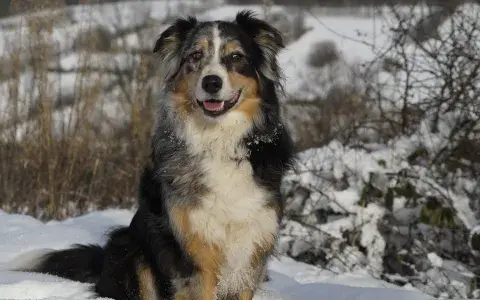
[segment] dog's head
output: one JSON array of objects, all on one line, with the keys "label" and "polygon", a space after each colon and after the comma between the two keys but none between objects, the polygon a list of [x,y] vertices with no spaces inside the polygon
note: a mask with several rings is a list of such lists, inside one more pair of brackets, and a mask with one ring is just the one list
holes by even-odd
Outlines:
[{"label": "dog's head", "polygon": [[283,40],[280,33],[266,22],[254,17],[251,11],[243,11],[238,13],[234,21],[229,22],[225,21],[201,22],[192,17],[185,19],[179,19],[163,32],[155,45],[153,52],[158,55],[161,63],[161,70],[166,86],[177,106],[187,113],[198,112],[207,120],[216,120],[232,111],[239,111],[254,119],[259,113],[262,100],[260,94],[261,89],[266,85],[278,85],[280,78],[280,72],[277,62],[277,52],[284,47]]}]

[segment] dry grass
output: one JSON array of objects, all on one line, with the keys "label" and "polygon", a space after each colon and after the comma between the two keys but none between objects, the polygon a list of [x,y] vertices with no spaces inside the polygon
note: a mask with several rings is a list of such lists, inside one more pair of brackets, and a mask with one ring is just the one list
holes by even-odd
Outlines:
[{"label": "dry grass", "polygon": [[342,142],[347,142],[354,138],[357,138],[358,129],[365,125],[371,118],[371,113],[367,104],[363,101],[361,92],[354,86],[347,87],[341,86],[339,87],[333,87],[325,97],[316,99],[312,101],[305,101],[298,99],[289,101],[285,108],[285,113],[290,126],[295,134],[297,149],[300,151],[311,148],[324,146],[334,139],[337,139]]},{"label": "dry grass", "polygon": [[[105,207],[129,207],[133,205],[137,192],[138,179],[144,162],[149,153],[149,139],[154,111],[148,83],[151,79],[152,62],[150,57],[141,54],[139,63],[132,64],[128,71],[110,75],[120,91],[114,98],[119,101],[127,124],[107,133],[98,130],[92,117],[92,112],[105,104],[106,98],[112,87],[106,87],[102,78],[106,76],[101,74],[91,79],[94,72],[85,68],[80,68],[75,84],[75,91],[70,100],[56,94],[55,85],[61,82],[51,82],[49,64],[57,58],[52,46],[51,28],[58,22],[64,22],[61,13],[56,12],[46,17],[25,17],[22,22],[29,28],[28,36],[20,36],[19,49],[2,58],[2,65],[7,64],[11,69],[8,78],[1,76],[8,91],[7,106],[0,116],[0,208],[8,212],[18,212],[30,214],[43,219],[62,218]],[[85,45],[89,40],[82,37],[82,61],[85,65],[93,54],[108,51],[108,47],[98,47],[99,42],[109,46],[106,35],[98,34],[91,40],[92,46]],[[21,86],[21,78],[27,69],[32,75],[33,85],[27,88]],[[47,7],[53,3],[39,1],[31,10],[37,10],[40,6]],[[58,117],[61,112],[67,121],[59,125]]]},{"label": "dry grass", "polygon": [[[0,66],[8,66],[8,72],[0,71],[0,85],[6,89],[3,98],[7,98],[7,106],[0,114],[0,209],[10,212],[27,213],[43,219],[55,218],[59,219],[106,207],[130,207],[135,204],[139,176],[150,149],[150,135],[153,119],[154,106],[149,83],[153,80],[155,69],[149,49],[153,38],[159,32],[145,33],[146,27],[122,31],[128,34],[137,29],[138,38],[144,42],[146,51],[133,53],[113,42],[119,35],[96,24],[85,24],[72,38],[72,53],[78,50],[80,65],[67,70],[50,65],[58,59],[57,51],[54,46],[52,29],[59,24],[69,24],[68,15],[55,3],[57,9],[42,17],[26,15],[21,22],[29,29],[27,34],[19,28],[8,55],[2,55]],[[297,148],[302,149],[322,145],[335,137],[347,139],[355,133],[356,126],[365,119],[367,108],[359,101],[358,89],[334,88],[326,98],[312,104],[294,101],[287,111],[305,112],[310,118],[289,118],[299,138]],[[131,62],[128,68],[110,68],[102,70],[102,66],[97,66],[95,55],[111,56],[129,53],[141,59]],[[64,75],[76,71],[74,94],[57,94],[61,82],[51,78],[52,73]],[[328,44],[317,46],[316,63],[321,65],[331,60],[333,51]],[[112,104],[112,98],[121,110],[104,119],[102,108]],[[30,72],[33,83],[27,87],[21,78]],[[39,6],[52,7],[47,1],[40,1],[30,10],[37,11]],[[330,52],[324,53],[325,45]]]}]

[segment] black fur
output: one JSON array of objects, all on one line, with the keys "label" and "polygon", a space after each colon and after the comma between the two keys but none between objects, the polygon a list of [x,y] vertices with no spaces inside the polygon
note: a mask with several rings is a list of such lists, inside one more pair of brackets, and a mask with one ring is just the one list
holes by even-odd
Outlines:
[{"label": "black fur", "polygon": [[[189,205],[194,205],[196,200],[207,189],[196,178],[203,175],[192,168],[198,162],[196,157],[189,154],[183,141],[175,135],[173,125],[164,119],[161,111],[152,144],[152,163],[144,169],[139,186],[139,207],[129,226],[116,229],[111,232],[104,248],[94,245],[77,245],[70,249],[52,252],[43,258],[37,267],[28,269],[38,272],[47,273],[83,282],[93,283],[95,292],[100,296],[116,299],[140,300],[137,268],[139,263],[149,266],[154,274],[158,299],[171,300],[174,292],[172,278],[189,278],[197,271],[197,267],[185,252],[176,237],[169,218],[167,198],[188,199]],[[240,12],[233,23],[219,22],[226,32],[241,42],[246,49],[251,49],[247,54],[253,69],[246,68],[242,71],[244,75],[255,77],[260,83],[262,123],[254,125],[253,129],[242,141],[248,150],[246,158],[252,166],[255,181],[266,188],[273,195],[267,204],[277,208],[279,221],[282,216],[283,204],[280,192],[280,183],[283,175],[291,166],[293,155],[293,143],[287,130],[281,122],[279,102],[277,95],[281,77],[276,61],[272,56],[284,46],[279,33],[265,22],[253,18],[250,12]],[[166,80],[171,80],[178,71],[181,65],[180,44],[165,40],[173,36],[178,40],[187,39],[191,31],[200,24],[193,18],[178,20],[161,35],[153,50],[166,58],[178,59],[178,65],[170,65]],[[192,180],[178,181],[179,175]],[[250,37],[259,37],[260,43]]]},{"label": "black fur", "polygon": [[161,191],[151,168],[145,167],[140,185],[140,206],[128,227],[122,227],[112,231],[104,248],[97,245],[75,245],[70,249],[52,252],[43,258],[41,264],[29,271],[45,273],[78,281],[94,284],[94,290],[99,296],[117,299],[125,299],[140,300],[136,269],[138,261],[150,266],[156,278],[157,295],[162,299],[172,299],[173,291],[170,278],[175,277],[190,277],[195,270],[195,266],[184,253],[174,236],[168,220],[162,199]]},{"label": "black fur", "polygon": [[40,268],[46,270],[51,270],[54,272],[47,272],[62,277],[69,278],[76,281],[94,283],[102,272],[104,259],[104,252],[101,246],[95,245],[74,245],[73,248],[51,253],[45,256]]}]

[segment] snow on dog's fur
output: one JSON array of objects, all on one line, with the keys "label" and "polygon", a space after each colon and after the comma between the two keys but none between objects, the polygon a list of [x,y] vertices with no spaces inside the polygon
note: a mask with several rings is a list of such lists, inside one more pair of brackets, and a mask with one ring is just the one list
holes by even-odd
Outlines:
[{"label": "snow on dog's fur", "polygon": [[276,57],[283,44],[280,33],[264,21],[257,19],[248,11],[239,12],[234,21],[201,22],[192,17],[175,21],[157,40],[154,50],[160,62],[159,71],[164,80],[152,145],[152,163],[145,168],[140,187],[140,205],[129,227],[118,229],[110,233],[109,240],[103,250],[96,245],[78,246],[70,249],[48,253],[33,270],[78,280],[95,283],[95,290],[100,296],[118,299],[236,299],[243,300],[252,299],[257,287],[264,277],[267,261],[274,251],[278,227],[283,211],[283,206],[279,191],[281,178],[290,166],[293,154],[291,139],[281,120],[278,96],[281,92],[281,77]]}]

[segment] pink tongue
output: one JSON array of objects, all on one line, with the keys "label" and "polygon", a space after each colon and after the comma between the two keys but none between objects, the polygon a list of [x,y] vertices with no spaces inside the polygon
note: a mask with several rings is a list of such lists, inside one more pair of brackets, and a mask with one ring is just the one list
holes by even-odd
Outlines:
[{"label": "pink tongue", "polygon": [[222,101],[205,101],[204,100],[203,105],[206,110],[213,111],[218,111],[222,109],[224,105],[224,102]]}]

